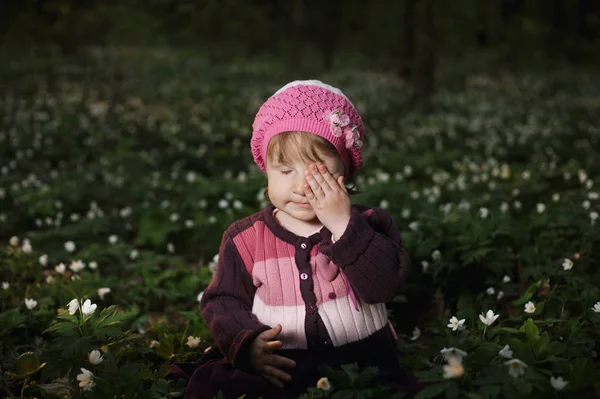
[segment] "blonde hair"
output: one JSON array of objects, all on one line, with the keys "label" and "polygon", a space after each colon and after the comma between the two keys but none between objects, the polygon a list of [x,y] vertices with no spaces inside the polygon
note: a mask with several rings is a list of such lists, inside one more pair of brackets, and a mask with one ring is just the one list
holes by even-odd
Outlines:
[{"label": "blonde hair", "polygon": [[[347,178],[347,169],[342,160],[335,146],[325,139],[315,134],[299,131],[293,131],[289,132],[283,132],[274,136],[269,142],[266,153],[266,161],[276,161],[280,163],[286,163],[298,160],[305,162],[323,162],[322,156],[328,156],[337,157],[344,167],[344,177]],[[358,192],[352,187],[346,187],[349,195],[355,194]],[[264,191],[266,199],[268,197],[268,186]]]}]

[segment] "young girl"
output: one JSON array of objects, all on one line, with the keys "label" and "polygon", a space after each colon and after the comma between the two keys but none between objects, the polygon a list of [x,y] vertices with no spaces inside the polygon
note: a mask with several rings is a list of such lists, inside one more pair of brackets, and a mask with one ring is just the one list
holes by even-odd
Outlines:
[{"label": "young girl", "polygon": [[266,174],[268,182],[267,193],[272,206],[232,224],[223,235],[216,272],[201,301],[200,308],[217,344],[190,369],[178,371],[189,378],[185,398],[212,398],[220,391],[228,398],[237,398],[247,393],[246,398],[296,398],[310,386],[315,386],[321,376],[317,370],[318,365],[338,366],[357,362],[360,367],[377,366],[382,379],[401,385],[406,382],[398,369],[395,334],[387,317],[385,303],[396,296],[406,277],[410,262],[394,222],[382,209],[351,204],[345,181],[361,168],[364,127],[356,108],[340,90],[316,80],[291,82],[280,89],[262,105],[255,118],[251,146],[255,162]]}]

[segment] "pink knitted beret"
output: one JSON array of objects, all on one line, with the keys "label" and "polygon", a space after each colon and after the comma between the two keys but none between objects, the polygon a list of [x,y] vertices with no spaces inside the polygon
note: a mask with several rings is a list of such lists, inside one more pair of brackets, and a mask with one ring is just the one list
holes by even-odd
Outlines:
[{"label": "pink knitted beret", "polygon": [[317,80],[306,80],[288,83],[271,96],[260,108],[253,123],[253,133],[251,141],[251,148],[254,160],[261,170],[265,172],[267,147],[271,138],[280,133],[291,131],[300,131],[312,133],[324,138],[334,145],[348,171],[348,175],[353,175],[363,164],[362,147],[364,140],[364,126],[358,112],[346,96],[338,89]]}]

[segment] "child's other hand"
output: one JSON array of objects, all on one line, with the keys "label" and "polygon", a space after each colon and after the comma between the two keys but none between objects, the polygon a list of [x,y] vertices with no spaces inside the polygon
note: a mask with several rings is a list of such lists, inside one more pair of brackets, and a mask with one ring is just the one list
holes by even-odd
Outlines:
[{"label": "child's other hand", "polygon": [[344,183],[344,177],[340,176],[336,179],[329,171],[326,165],[320,164],[310,164],[305,173],[305,177],[308,184],[304,185],[304,194],[309,201],[317,217],[324,226],[328,228],[336,239],[339,239],[345,230],[350,219],[351,211],[351,202]]},{"label": "child's other hand", "polygon": [[281,347],[282,344],[280,340],[275,340],[281,332],[281,325],[277,325],[276,327],[259,334],[252,344],[250,351],[251,363],[254,369],[262,375],[266,379],[278,387],[283,388],[285,382],[289,382],[292,377],[287,373],[280,369],[286,367],[292,368],[296,366],[295,361],[285,357],[274,355],[273,352]]}]

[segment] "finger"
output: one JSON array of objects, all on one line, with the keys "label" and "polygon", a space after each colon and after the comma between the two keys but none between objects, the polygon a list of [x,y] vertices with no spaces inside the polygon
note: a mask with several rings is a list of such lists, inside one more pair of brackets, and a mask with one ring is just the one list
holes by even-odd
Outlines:
[{"label": "finger", "polygon": [[291,379],[291,375],[275,367],[268,365],[264,367],[264,372],[265,372],[270,376],[280,381],[289,382]]},{"label": "finger", "polygon": [[308,199],[311,204],[313,204],[318,201],[312,190],[309,184],[305,184],[303,190],[304,188],[304,196]]},{"label": "finger", "polygon": [[325,193],[310,171],[306,171],[305,176],[308,183],[314,195],[317,199],[319,199],[323,198]]},{"label": "finger", "polygon": [[[321,168],[316,165],[312,164],[309,168],[314,178],[320,186],[321,188],[324,192],[330,191],[333,189],[325,179],[321,171]],[[327,168],[323,165],[322,165],[325,169],[327,172]]]},{"label": "finger", "polygon": [[346,193],[348,193],[347,188],[345,185],[345,180],[344,176],[339,176],[337,181],[342,190]]},{"label": "finger", "polygon": [[277,355],[269,355],[265,361],[266,364],[274,367],[281,368],[295,368],[297,363],[293,360],[289,358],[283,356]]},{"label": "finger", "polygon": [[281,325],[278,324],[278,325],[273,328],[272,328],[261,333],[259,335],[260,338],[266,341],[270,341],[274,339],[280,334],[281,330]]},{"label": "finger", "polygon": [[266,342],[265,347],[265,349],[269,351],[270,352],[272,352],[281,348],[282,344],[283,343],[279,340],[275,341],[272,341]]},{"label": "finger", "polygon": [[322,164],[321,163],[318,167],[320,172],[324,179],[331,188],[335,190],[338,186],[339,185],[335,178],[333,176],[329,171],[326,165]]},{"label": "finger", "polygon": [[283,382],[274,377],[269,375],[265,372],[262,373],[263,378],[264,378],[271,383],[279,387],[279,388],[283,388],[284,386]]}]

